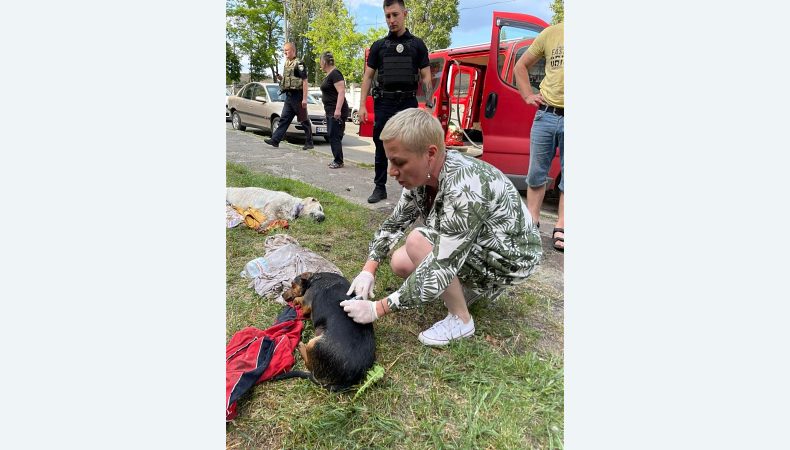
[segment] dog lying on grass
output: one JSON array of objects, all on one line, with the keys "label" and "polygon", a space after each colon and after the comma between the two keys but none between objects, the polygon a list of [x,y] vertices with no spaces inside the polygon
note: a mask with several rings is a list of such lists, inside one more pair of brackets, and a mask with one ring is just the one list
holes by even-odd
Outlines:
[{"label": "dog lying on grass", "polygon": [[282,296],[286,301],[293,300],[294,304],[300,305],[303,315],[310,318],[313,323],[315,335],[306,345],[300,342],[298,350],[310,374],[301,373],[292,375],[307,377],[331,391],[343,391],[362,381],[375,361],[375,339],[372,324],[358,324],[347,315],[339,303],[349,297],[346,293],[350,286],[350,282],[338,274],[326,272],[314,273],[307,272],[298,276],[293,280],[291,289],[285,291]]},{"label": "dog lying on grass", "polygon": [[226,201],[234,206],[244,208],[254,208],[261,212],[270,220],[284,219],[290,221],[300,217],[307,216],[321,223],[325,218],[322,206],[315,197],[307,197],[300,199],[282,191],[274,191],[256,187],[227,187]]}]

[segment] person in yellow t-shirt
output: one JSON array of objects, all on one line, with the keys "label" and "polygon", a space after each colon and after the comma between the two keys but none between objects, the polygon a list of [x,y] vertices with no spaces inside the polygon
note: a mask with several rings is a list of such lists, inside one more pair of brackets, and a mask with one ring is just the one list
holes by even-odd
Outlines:
[{"label": "person in yellow t-shirt", "polygon": [[[533,121],[530,137],[530,154],[527,181],[528,186],[527,205],[534,222],[539,223],[540,210],[545,194],[548,172],[557,147],[560,149],[561,179],[559,184],[560,194],[558,213],[558,220],[552,232],[553,245],[556,250],[564,252],[564,70],[564,24],[560,23],[545,28],[518,60],[515,70],[515,76],[520,94],[526,103],[538,108]],[[528,69],[542,58],[546,59],[545,76],[540,84],[538,93],[533,93],[529,80]]]}]

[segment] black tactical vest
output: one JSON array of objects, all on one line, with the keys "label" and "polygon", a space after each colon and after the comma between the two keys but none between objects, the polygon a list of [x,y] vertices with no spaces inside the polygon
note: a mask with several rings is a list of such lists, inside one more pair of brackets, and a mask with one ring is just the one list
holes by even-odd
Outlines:
[{"label": "black tactical vest", "polygon": [[[413,42],[413,38],[401,42],[385,39],[382,51],[382,63],[378,70],[378,75],[377,79],[379,87],[386,91],[405,90],[416,90],[419,77],[418,71],[415,70],[413,62],[414,55]],[[400,48],[401,52],[396,51]]]}]

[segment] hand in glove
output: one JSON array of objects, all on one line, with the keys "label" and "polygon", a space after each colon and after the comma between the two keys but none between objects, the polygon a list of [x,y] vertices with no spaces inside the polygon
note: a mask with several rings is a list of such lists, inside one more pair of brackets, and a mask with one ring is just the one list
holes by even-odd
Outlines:
[{"label": "hand in glove", "polygon": [[372,301],[351,299],[340,302],[340,306],[344,309],[348,316],[352,318],[356,323],[365,324],[371,323],[377,319],[378,317],[376,310],[376,303]]},{"label": "hand in glove", "polygon": [[355,294],[356,296],[366,300],[369,298],[373,298],[374,294],[373,289],[375,280],[374,275],[370,272],[363,270],[359,274],[353,281],[347,293],[347,295]]}]

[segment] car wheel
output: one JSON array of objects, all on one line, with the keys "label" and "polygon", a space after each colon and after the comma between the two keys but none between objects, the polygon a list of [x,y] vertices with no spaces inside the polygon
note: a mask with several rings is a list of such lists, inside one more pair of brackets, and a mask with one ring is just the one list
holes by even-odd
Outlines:
[{"label": "car wheel", "polygon": [[272,135],[274,134],[275,130],[279,127],[279,123],[280,119],[279,117],[275,117],[271,119],[271,131]]},{"label": "car wheel", "polygon": [[239,114],[235,110],[232,114],[232,125],[233,129],[241,131],[245,131],[246,127],[242,124]]},{"label": "car wheel", "polygon": [[354,111],[352,114],[352,121],[355,125],[359,125],[360,123],[358,111]]}]

